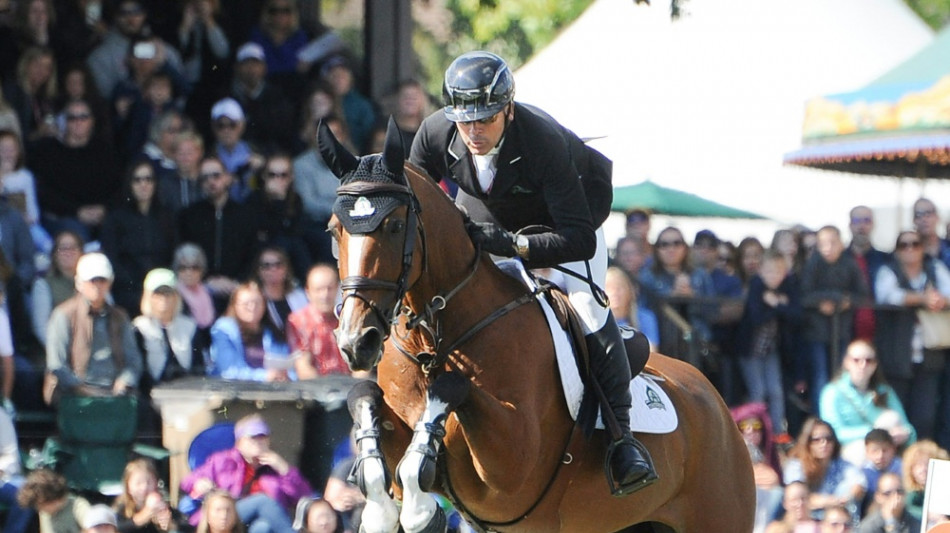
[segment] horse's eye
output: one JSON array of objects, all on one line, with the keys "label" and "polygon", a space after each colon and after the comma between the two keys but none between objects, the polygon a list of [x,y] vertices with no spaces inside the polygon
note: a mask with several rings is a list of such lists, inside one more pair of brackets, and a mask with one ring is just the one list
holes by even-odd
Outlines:
[{"label": "horse's eye", "polygon": [[404,230],[405,225],[404,221],[400,220],[396,220],[392,222],[390,229],[393,234],[400,233]]}]

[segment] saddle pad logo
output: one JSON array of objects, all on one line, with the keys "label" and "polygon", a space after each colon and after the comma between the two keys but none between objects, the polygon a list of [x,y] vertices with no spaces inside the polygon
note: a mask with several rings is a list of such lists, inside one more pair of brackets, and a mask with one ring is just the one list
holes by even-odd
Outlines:
[{"label": "saddle pad logo", "polygon": [[666,410],[666,405],[654,389],[648,386],[646,389],[646,396],[645,405],[650,409],[659,409]]},{"label": "saddle pad logo", "polygon": [[366,197],[361,196],[356,201],[353,208],[349,212],[350,217],[355,218],[361,218],[371,216],[376,213],[376,209]]}]

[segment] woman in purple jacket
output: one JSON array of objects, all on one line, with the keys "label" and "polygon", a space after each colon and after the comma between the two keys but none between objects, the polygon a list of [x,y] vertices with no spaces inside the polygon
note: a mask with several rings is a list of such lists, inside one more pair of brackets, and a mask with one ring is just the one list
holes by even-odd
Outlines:
[{"label": "woman in purple jacket", "polygon": [[[228,491],[237,501],[238,514],[242,522],[248,525],[248,531],[266,531],[272,533],[291,533],[293,529],[289,514],[301,497],[311,495],[313,491],[299,471],[270,448],[270,430],[265,421],[256,413],[240,419],[235,425],[235,444],[232,448],[215,453],[183,480],[180,488],[195,500],[199,500],[210,491],[217,488]],[[200,511],[191,517],[190,522],[195,526],[200,520]]]}]

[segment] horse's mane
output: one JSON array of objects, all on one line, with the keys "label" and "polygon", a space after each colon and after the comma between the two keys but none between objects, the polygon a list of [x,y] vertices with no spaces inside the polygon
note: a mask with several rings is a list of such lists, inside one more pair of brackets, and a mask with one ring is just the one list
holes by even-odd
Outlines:
[{"label": "horse's mane", "polygon": [[[404,174],[409,185],[423,204],[429,204],[430,201],[435,202],[438,207],[456,215],[453,218],[457,217],[459,222],[462,222],[465,216],[463,211],[453,200],[450,196],[445,193],[434,179],[429,176],[424,169],[406,160],[404,168]],[[430,204],[429,209],[434,208]]]}]

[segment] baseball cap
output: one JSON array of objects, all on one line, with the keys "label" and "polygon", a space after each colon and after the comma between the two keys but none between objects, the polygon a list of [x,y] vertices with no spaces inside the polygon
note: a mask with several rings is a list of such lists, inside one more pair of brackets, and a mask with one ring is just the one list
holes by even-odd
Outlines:
[{"label": "baseball cap", "polygon": [[158,268],[150,271],[146,276],[144,280],[144,286],[145,292],[150,293],[154,292],[160,288],[165,287],[175,289],[177,284],[175,275],[171,270],[163,268]]},{"label": "baseball cap", "polygon": [[270,429],[264,420],[256,416],[238,422],[235,426],[234,430],[235,434],[235,439],[239,439],[243,437],[252,437],[262,435],[270,435]]},{"label": "baseball cap", "polygon": [[220,118],[228,118],[235,121],[244,121],[245,117],[243,110],[238,102],[232,98],[225,98],[215,103],[211,111],[211,116],[212,120],[216,120]]},{"label": "baseball cap", "polygon": [[719,244],[720,242],[719,238],[717,237],[715,233],[708,229],[698,231],[694,239],[694,245],[703,241],[715,246]]},{"label": "baseball cap", "polygon": [[117,521],[115,513],[106,505],[100,503],[89,508],[85,514],[82,521],[83,529],[88,529],[102,525],[111,525],[117,528]]},{"label": "baseball cap", "polygon": [[77,263],[76,272],[76,279],[80,281],[90,281],[97,278],[104,278],[110,280],[114,277],[112,265],[109,260],[104,254],[97,252],[93,252],[82,255]]},{"label": "baseball cap", "polygon": [[265,53],[263,47],[257,43],[249,42],[241,46],[238,50],[236,56],[236,61],[241,62],[250,59],[254,59],[260,61],[265,61]]}]

